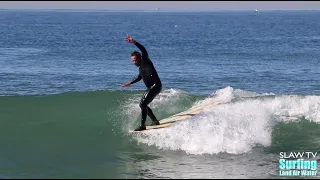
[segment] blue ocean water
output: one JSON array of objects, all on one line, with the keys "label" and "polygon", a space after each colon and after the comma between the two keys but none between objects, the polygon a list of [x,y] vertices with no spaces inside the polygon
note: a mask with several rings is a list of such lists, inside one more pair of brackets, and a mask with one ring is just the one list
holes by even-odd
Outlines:
[{"label": "blue ocean water", "polygon": [[[0,151],[0,177],[17,178],[61,177],[80,178],[226,178],[234,177],[245,178],[268,178],[277,176],[278,165],[277,161],[279,151],[302,150],[315,150],[320,147],[319,139],[320,105],[320,56],[319,11],[259,11],[175,12],[93,12],[43,11],[4,10],[0,12],[0,96],[0,120],[2,132],[0,142],[4,148]],[[145,87],[142,81],[131,86],[122,88],[122,84],[131,80],[138,73],[138,69],[131,63],[130,52],[139,49],[123,40],[128,33],[145,47],[160,76],[164,89],[152,106],[159,117],[163,118],[188,108],[202,99],[210,99],[212,95],[225,98],[238,97],[234,103],[219,106],[206,114],[195,118],[199,124],[193,124],[191,120],[182,126],[176,126],[163,132],[162,136],[156,134],[143,138],[131,137],[122,131],[125,124],[139,123],[139,99]],[[36,95],[44,99],[32,98]],[[301,129],[309,134],[302,134]],[[166,167],[172,167],[170,172]]]},{"label": "blue ocean water", "polygon": [[[257,92],[272,92],[278,94],[319,94],[319,41],[320,37],[318,31],[320,24],[318,20],[319,11],[273,11],[256,13],[252,12],[237,12],[169,13],[135,12],[43,12],[1,11],[0,49],[1,57],[1,82],[0,91],[2,95],[13,94],[38,94],[59,93],[71,91],[86,91],[100,89],[119,89],[121,84],[133,78],[137,71],[130,61],[130,52],[138,49],[133,45],[125,42],[124,37],[129,34],[146,47],[156,67],[165,87],[181,89],[192,93],[207,94],[217,89],[229,86],[236,88]],[[131,88],[144,89],[143,83]]]}]

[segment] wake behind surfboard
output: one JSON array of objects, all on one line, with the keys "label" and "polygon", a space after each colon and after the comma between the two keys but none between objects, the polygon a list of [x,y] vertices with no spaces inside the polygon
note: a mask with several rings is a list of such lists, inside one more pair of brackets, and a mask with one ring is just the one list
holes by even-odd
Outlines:
[{"label": "wake behind surfboard", "polygon": [[155,129],[166,128],[178,121],[186,120],[198,114],[207,108],[213,107],[214,106],[218,104],[220,104],[220,102],[215,102],[217,103],[208,104],[204,104],[195,106],[187,110],[171,116],[167,118],[160,120],[160,125],[152,126],[146,126],[146,130],[140,131],[136,131],[132,130],[128,132],[130,133],[138,133],[143,132],[150,131]]}]

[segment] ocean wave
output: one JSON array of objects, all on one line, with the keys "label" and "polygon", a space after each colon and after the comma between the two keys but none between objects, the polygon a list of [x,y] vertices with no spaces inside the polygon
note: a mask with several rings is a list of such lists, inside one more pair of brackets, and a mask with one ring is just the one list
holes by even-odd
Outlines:
[{"label": "ocean wave", "polygon": [[[315,123],[320,123],[320,96],[311,96],[285,95],[275,96],[271,93],[260,95],[256,93],[245,93],[239,90],[234,90],[230,86],[229,87],[216,91],[213,96],[198,102],[197,105],[204,103],[208,104],[224,100],[224,103],[206,109],[201,113],[187,120],[175,123],[171,126],[167,128],[159,129],[144,133],[135,137],[139,143],[144,143],[148,145],[153,145],[162,149],[177,150],[181,150],[191,154],[204,154],[229,153],[238,154],[250,152],[254,147],[259,146],[268,147],[272,145],[272,135],[274,127],[280,123],[290,123],[305,120]],[[236,101],[232,101],[237,97],[241,97],[241,94],[245,94],[245,96],[251,98],[241,98]]]}]

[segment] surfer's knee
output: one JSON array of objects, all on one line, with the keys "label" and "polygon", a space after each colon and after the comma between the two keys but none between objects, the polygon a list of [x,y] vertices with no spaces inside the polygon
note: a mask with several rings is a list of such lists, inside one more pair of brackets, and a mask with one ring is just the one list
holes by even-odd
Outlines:
[{"label": "surfer's knee", "polygon": [[146,109],[147,108],[147,104],[146,106],[145,101],[141,101],[139,105],[141,109]]}]

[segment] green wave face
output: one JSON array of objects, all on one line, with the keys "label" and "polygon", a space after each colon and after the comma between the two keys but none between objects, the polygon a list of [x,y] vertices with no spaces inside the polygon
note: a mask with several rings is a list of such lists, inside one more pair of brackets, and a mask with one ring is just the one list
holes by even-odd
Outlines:
[{"label": "green wave face", "polygon": [[[164,90],[150,105],[157,117],[161,119],[185,110],[196,105],[208,105],[215,102],[222,102],[187,120],[176,123],[169,127],[146,133],[132,135],[127,132],[139,125],[140,117],[139,101],[144,91],[107,91],[77,92],[43,96],[0,96],[0,138],[1,146],[0,150],[1,158],[0,167],[6,167],[6,172],[17,172],[13,169],[18,168],[20,172],[26,172],[30,174],[3,174],[3,177],[53,177],[60,178],[59,174],[63,174],[63,178],[67,178],[69,173],[71,178],[84,177],[89,173],[91,178],[98,177],[123,177],[112,170],[107,175],[94,173],[97,167],[104,167],[99,172],[104,172],[104,169],[114,169],[119,163],[151,158],[142,152],[159,151],[182,152],[186,154],[199,155],[207,154],[212,155],[220,153],[239,154],[250,152],[262,147],[264,153],[277,155],[280,151],[317,151],[320,146],[320,135],[319,96],[280,95],[260,94],[238,90],[228,87],[218,91],[207,97],[193,95],[180,90],[168,89]],[[86,174],[76,171],[80,169],[86,169]],[[69,167],[69,172],[63,172],[65,166]],[[70,172],[70,167],[75,168],[74,172]],[[119,173],[127,170],[119,168]]]},{"label": "green wave face", "polygon": [[[128,128],[133,128],[139,124],[140,117],[139,101],[143,91],[95,91],[93,92],[78,92],[44,96],[0,96],[0,140],[2,143],[2,153],[12,153],[17,152],[19,155],[22,152],[43,152],[45,155],[49,151],[56,152],[70,152],[76,150],[108,151],[112,151],[123,146],[118,144],[131,139],[127,135]],[[159,118],[168,116],[188,108],[199,97],[189,95],[181,91],[171,90],[165,91],[150,104]],[[26,158],[30,157],[26,153]]]},{"label": "green wave face", "polygon": [[[139,102],[143,91],[107,91],[77,92],[43,96],[0,96],[0,139],[4,148],[2,153],[38,151],[45,153],[49,151],[59,152],[77,149],[97,151],[114,151],[118,149],[127,148],[127,145],[139,146],[136,141],[166,149],[179,150],[197,154],[207,153],[211,154],[220,152],[239,153],[246,152],[259,145],[266,147],[266,151],[275,152],[288,150],[299,150],[299,147],[313,149],[319,148],[319,96],[284,96],[264,95],[225,88],[208,97],[192,95],[180,90],[170,89],[165,90],[149,105],[160,120],[176,113],[186,110],[194,105],[219,101],[224,102],[184,122],[178,122],[175,126],[157,131],[143,137],[130,135],[126,133],[140,124],[140,113]],[[221,148],[214,149],[207,147],[214,142],[219,143]],[[228,143],[239,143],[238,149],[228,148]],[[193,143],[192,138],[201,140]],[[220,137],[219,142],[214,138]],[[165,145],[159,142],[166,142]],[[132,139],[137,140],[132,143]]]}]

